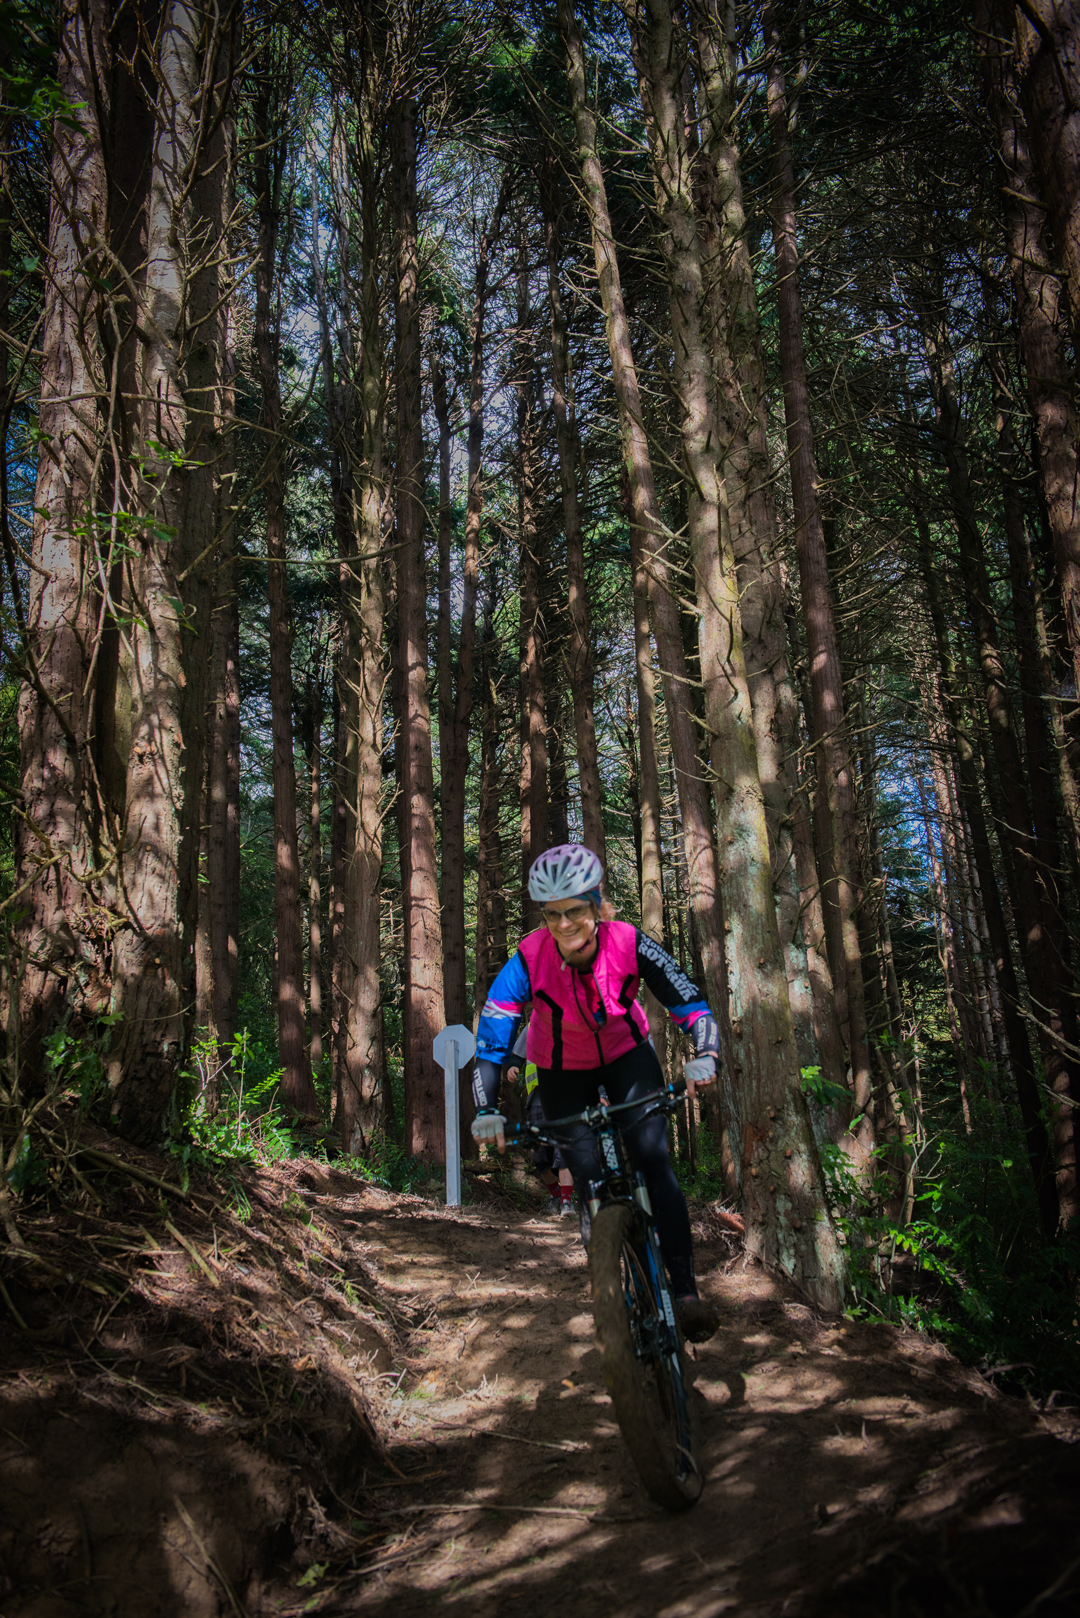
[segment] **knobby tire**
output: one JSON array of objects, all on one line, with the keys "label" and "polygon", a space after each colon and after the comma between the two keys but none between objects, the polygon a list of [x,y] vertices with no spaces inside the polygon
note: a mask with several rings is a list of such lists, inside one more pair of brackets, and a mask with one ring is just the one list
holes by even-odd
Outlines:
[{"label": "knobby tire", "polygon": [[695,1404],[685,1347],[678,1337],[678,1375],[669,1355],[658,1348],[665,1333],[663,1309],[650,1275],[641,1226],[636,1210],[620,1203],[603,1207],[593,1222],[589,1248],[595,1326],[602,1350],[605,1380],[625,1442],[650,1497],[669,1510],[686,1510],[700,1497],[703,1481],[698,1458]]}]

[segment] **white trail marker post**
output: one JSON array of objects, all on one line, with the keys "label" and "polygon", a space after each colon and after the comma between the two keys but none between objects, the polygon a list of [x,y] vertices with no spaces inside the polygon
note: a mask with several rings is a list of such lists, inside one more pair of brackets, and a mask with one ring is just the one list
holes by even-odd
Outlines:
[{"label": "white trail marker post", "polygon": [[460,1139],[459,1069],[472,1059],[475,1048],[475,1039],[471,1030],[463,1025],[452,1025],[437,1035],[433,1042],[433,1057],[444,1071],[446,1162],[446,1206],[461,1207],[461,1162]]}]

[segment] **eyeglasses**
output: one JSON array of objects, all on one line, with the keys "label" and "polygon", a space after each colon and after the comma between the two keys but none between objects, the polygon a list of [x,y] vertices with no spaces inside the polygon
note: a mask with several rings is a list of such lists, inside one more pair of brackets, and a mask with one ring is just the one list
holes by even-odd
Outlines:
[{"label": "eyeglasses", "polygon": [[546,924],[550,927],[557,927],[564,922],[576,925],[586,917],[591,916],[593,908],[592,904],[580,904],[563,911],[556,911],[544,908],[541,913]]}]

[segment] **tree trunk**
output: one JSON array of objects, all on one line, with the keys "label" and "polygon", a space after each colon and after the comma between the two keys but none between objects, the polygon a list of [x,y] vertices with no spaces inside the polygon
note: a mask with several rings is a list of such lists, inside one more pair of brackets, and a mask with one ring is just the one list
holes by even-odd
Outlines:
[{"label": "tree trunk", "polygon": [[[356,391],[349,373],[352,352],[347,328],[341,332],[340,366],[335,365],[328,293],[320,243],[319,169],[313,156],[311,164],[311,268],[322,347],[323,384],[329,445],[329,479],[340,596],[337,655],[332,663],[333,719],[329,864],[330,1000],[329,1035],[331,1044],[335,1126],[349,1151],[356,1121],[348,1106],[356,1091],[348,1072],[349,1056],[348,1018],[352,999],[355,941],[347,964],[345,953],[346,841],[349,831],[349,806],[356,801],[355,780],[349,780],[349,768],[355,768],[355,748],[350,748],[348,719],[357,681],[351,658],[349,602],[353,589],[352,548],[354,486],[350,463],[350,404]],[[332,138],[330,167],[335,206],[342,223],[338,233],[339,280],[343,282],[349,261],[348,212],[335,169],[336,140]],[[363,101],[356,91],[358,150],[363,154],[365,129]],[[358,187],[362,207],[369,188]]]},{"label": "tree trunk", "polygon": [[262,482],[265,505],[269,600],[270,700],[272,718],[278,1043],[282,1069],[281,1092],[285,1106],[300,1120],[313,1121],[319,1116],[306,1040],[303,959],[303,925],[293,724],[292,627],[286,561],[286,459],[279,374],[280,333],[274,311],[282,180],[288,138],[278,123],[280,110],[288,105],[290,85],[281,82],[265,58],[254,116],[256,147],[253,178],[259,227],[259,250],[255,268],[256,291],[254,341],[261,386],[267,452]]},{"label": "tree trunk", "polygon": [[[1035,181],[1027,129],[1019,104],[1014,55],[1000,35],[1007,32],[1005,6],[979,0],[974,20],[981,47],[988,103],[995,123],[1002,178],[1002,210],[1028,398],[1038,445],[1038,472],[1051,534],[1062,603],[1063,626],[1071,654],[1075,687],[1080,691],[1080,466],[1076,452],[1080,423],[1075,402],[1075,375],[1068,356],[1067,301],[1055,264],[1046,211]],[[1080,847],[1080,825],[1076,820],[1077,790],[1074,741],[1072,759],[1063,748],[1059,765],[1073,844]]]},{"label": "tree trunk", "polygon": [[777,925],[768,834],[743,651],[739,593],[726,500],[717,471],[713,376],[701,320],[704,289],[679,80],[676,39],[668,0],[644,0],[630,13],[639,35],[635,51],[644,80],[661,245],[667,269],[673,341],[673,378],[680,409],[689,537],[699,612],[699,652],[717,812],[736,1069],[732,1082],[733,1118],[739,1131],[748,1252],[796,1277],[822,1308],[843,1307],[844,1261],[829,1214],[807,1106],[798,1082],[798,1064],[784,956]]},{"label": "tree trunk", "polygon": [[465,927],[464,904],[465,809],[466,771],[457,771],[455,759],[452,576],[453,521],[451,499],[451,445],[450,402],[443,356],[437,352],[432,359],[432,398],[438,430],[438,463],[439,469],[437,615],[436,637],[437,703],[440,770],[440,887],[445,1015],[447,1026],[462,1023],[465,1012]]},{"label": "tree trunk", "polygon": [[519,250],[517,285],[517,320],[514,383],[517,393],[517,466],[519,546],[519,652],[521,761],[519,783],[521,812],[520,829],[522,932],[539,924],[539,906],[528,893],[528,875],[532,864],[549,845],[547,721],[544,687],[544,622],[541,598],[539,425],[535,397],[533,338],[529,300],[528,268],[523,241]]},{"label": "tree trunk", "polygon": [[323,696],[320,669],[315,669],[308,676],[304,707],[303,747],[307,764],[309,796],[308,879],[308,987],[309,1053],[313,1077],[319,1072],[323,1055],[322,972],[322,833],[321,817]]},{"label": "tree trunk", "polygon": [[[230,1054],[238,1032],[240,857],[239,793],[240,767],[239,614],[236,573],[235,490],[236,466],[235,425],[235,298],[231,296],[223,311],[224,357],[221,404],[224,445],[217,471],[219,562],[215,576],[215,603],[212,616],[206,735],[205,885],[200,887],[200,906],[206,904],[209,986],[207,1029],[213,1045],[215,1075],[210,1103],[215,1105],[222,1080],[229,1071]],[[235,199],[235,126],[231,117],[224,127],[224,144],[228,167],[220,194],[222,235],[230,230]]]},{"label": "tree trunk", "polygon": [[[465,810],[471,716],[475,699],[474,676],[480,533],[484,499],[481,461],[484,429],[484,388],[485,324],[491,249],[498,237],[509,192],[508,177],[504,180],[491,220],[482,231],[478,246],[472,314],[467,451],[467,491],[460,622],[456,679],[451,652],[449,496],[449,423],[441,363],[435,372],[435,405],[440,428],[439,710],[441,770],[441,885],[446,1025],[467,1021],[465,926]],[[445,536],[443,513],[447,514]]]},{"label": "tree trunk", "polygon": [[782,575],[768,441],[767,393],[753,265],[747,241],[740,162],[734,127],[738,96],[734,30],[726,26],[720,0],[695,0],[690,8],[703,106],[703,135],[697,187],[702,235],[702,264],[715,377],[718,441],[740,594],[743,641],[760,779],[768,827],[780,934],[784,949],[800,1066],[817,1065],[836,1083],[844,1082],[845,1064],[829,962],[819,939],[808,936],[821,911],[815,867],[808,896],[800,889],[795,821],[804,815],[794,764],[800,750],[798,700],[790,670],[786,614],[787,592]]},{"label": "tree trunk", "polygon": [[212,1046],[211,1063],[217,1073],[227,1070],[230,1049],[236,1036],[238,941],[231,884],[239,882],[238,833],[239,705],[233,640],[238,637],[238,618],[232,566],[227,566],[218,580],[219,602],[212,617],[208,710],[206,737],[205,855],[200,886],[200,927],[206,931],[202,969],[206,975],[205,991],[199,996],[204,1018],[204,1035]]},{"label": "tree trunk", "polygon": [[1063,971],[1067,970],[1063,957],[1068,948],[1064,920],[1069,908],[1068,895],[1062,891],[1063,855],[1058,826],[1047,712],[1054,694],[1043,685],[1038,652],[1034,602],[1031,591],[1021,481],[1027,470],[1019,455],[1011,424],[1010,393],[1001,347],[992,341],[987,346],[987,367],[991,377],[998,443],[1003,513],[1003,527],[1007,551],[1020,690],[1024,751],[1029,783],[1037,878],[1046,916],[1049,940]]},{"label": "tree trunk", "polygon": [[1014,19],[1017,78],[1041,189],[1049,208],[1049,221],[1067,280],[1075,354],[1080,354],[1080,17],[1075,0],[1020,0],[1011,10]]},{"label": "tree trunk", "polygon": [[934,859],[942,866],[940,911],[946,923],[942,966],[951,1003],[955,1006],[961,1047],[957,1065],[962,1079],[971,1069],[971,1058],[979,1055],[992,1062],[996,1058],[992,1043],[985,1040],[974,987],[970,981],[966,963],[974,960],[974,951],[967,947],[969,912],[963,840],[966,831],[958,816],[949,766],[953,763],[945,718],[936,703],[940,698],[940,680],[935,667],[927,666],[919,674],[931,743],[930,764],[939,831],[934,846]]},{"label": "tree trunk", "polygon": [[[660,788],[656,736],[656,700],[650,632],[648,586],[640,528],[632,521],[629,526],[635,626],[635,674],[639,760],[640,878],[641,927],[644,932],[661,944],[665,942]],[[651,993],[646,993],[645,1001],[651,1037],[665,1071],[668,1040],[668,1015]]]},{"label": "tree trunk", "polygon": [[506,959],[507,947],[504,856],[500,824],[501,777],[500,758],[500,710],[496,683],[498,663],[494,616],[501,586],[495,557],[487,570],[479,675],[482,700],[478,832],[474,1010],[478,1016],[494,978]]},{"label": "tree trunk", "polygon": [[595,117],[587,102],[583,48],[571,0],[558,0],[558,20],[568,60],[568,74],[585,204],[589,220],[619,416],[621,446],[629,493],[631,522],[642,538],[653,627],[660,664],[680,802],[690,901],[702,947],[704,989],[722,1027],[724,1069],[731,1075],[734,1066],[728,1017],[728,991],[723,944],[723,918],[707,791],[699,757],[681,637],[680,613],[665,555],[667,535],[659,515],[651,459],[644,430],[641,398],[623,297],[602,166],[599,159]]},{"label": "tree trunk", "polygon": [[560,281],[560,250],[556,185],[550,153],[546,152],[541,183],[541,204],[544,212],[551,325],[553,407],[560,466],[570,625],[569,676],[572,695],[584,843],[606,861],[602,786],[599,771],[595,718],[595,687],[577,474],[579,443],[573,406],[568,328]]},{"label": "tree trunk", "polygon": [[768,108],[773,160],[773,229],[776,258],[781,367],[802,604],[810,668],[810,727],[817,768],[819,860],[830,961],[834,977],[842,975],[846,990],[847,1028],[855,1111],[854,1131],[864,1166],[873,1146],[872,1083],[857,916],[860,899],[854,843],[854,783],[843,697],[843,680],[818,490],[799,293],[794,171],[788,123],[787,95],[780,51],[780,30],[775,4],[768,4],[762,19],[769,62]]},{"label": "tree trunk", "polygon": [[[62,1016],[65,1007],[94,1009],[108,992],[108,931],[94,924],[94,785],[87,743],[91,728],[90,675],[95,634],[92,549],[99,540],[95,528],[102,363],[94,340],[109,263],[80,222],[106,215],[106,122],[110,111],[106,93],[108,7],[103,0],[61,0],[57,81],[69,105],[79,106],[77,130],[61,118],[54,125],[39,421],[40,447],[26,613],[26,676],[19,702],[22,810],[18,826],[16,887],[22,908],[19,938],[26,958],[17,992],[21,1027],[21,1058],[29,1074],[40,1068],[42,1039]],[[107,552],[110,538],[106,529],[99,542]]]},{"label": "tree trunk", "polygon": [[944,858],[945,846],[947,801],[943,801],[940,789],[939,771],[935,770],[934,779],[941,843],[932,826],[922,779],[916,777],[916,786],[923,821],[935,908],[935,930],[937,934],[939,960],[944,981],[947,1017],[959,1084],[966,1132],[971,1135],[972,1128],[967,1098],[967,1085],[971,1067],[972,1050],[963,1015],[965,989],[960,976],[957,947],[958,931],[956,916],[951,900],[948,865]]},{"label": "tree trunk", "polygon": [[[354,386],[354,464],[349,469],[353,527],[340,536],[348,554],[342,565],[346,620],[341,785],[341,895],[335,1127],[344,1149],[353,1155],[364,1150],[385,1115],[381,961],[381,924],[384,792],[383,781],[383,715],[387,674],[384,641],[387,596],[384,540],[386,380],[381,316],[379,191],[375,158],[378,111],[361,95],[357,108],[360,210],[359,386]],[[423,662],[419,690],[425,705],[419,722],[426,716],[426,625],[423,614],[422,532],[410,507],[405,524],[412,547],[407,564],[402,547],[398,578],[408,577],[419,547]],[[406,1047],[406,1114],[411,1119],[415,1090],[409,1086],[408,1043]],[[428,812],[431,808],[430,737],[427,733]],[[402,889],[406,917],[410,917],[408,884]],[[398,751],[406,744],[399,733]]]},{"label": "tree trunk", "polygon": [[1044,1234],[1051,1238],[1058,1224],[1057,1198],[1050,1168],[1050,1148],[1042,1118],[1042,1108],[1002,901],[992,859],[979,786],[975,750],[957,691],[957,675],[951,650],[926,519],[917,497],[913,507],[918,537],[920,566],[927,605],[933,626],[937,655],[949,708],[949,719],[956,743],[963,805],[969,828],[995,972],[1001,991],[1004,1023]]},{"label": "tree trunk", "polygon": [[224,344],[219,337],[228,250],[222,234],[223,205],[206,205],[226,182],[223,118],[228,90],[223,36],[181,0],[165,5],[154,45],[155,122],[147,213],[147,259],[138,315],[143,344],[139,362],[138,434],[131,493],[141,520],[136,554],[128,565],[131,720],[121,877],[126,917],[114,940],[112,1008],[122,1027],[108,1065],[113,1115],[121,1131],[144,1142],[157,1138],[177,1077],[188,1013],[198,845],[197,802],[201,783],[209,621],[208,558],[216,542],[218,452]]},{"label": "tree trunk", "polygon": [[391,124],[396,265],[395,299],[397,415],[396,524],[399,648],[403,685],[403,730],[399,740],[402,762],[402,849],[405,977],[404,1040],[406,1147],[412,1153],[442,1162],[445,1154],[442,1082],[433,1062],[433,1039],[444,1025],[441,930],[436,848],[429,694],[424,550],[423,455],[421,420],[420,304],[416,174],[417,146],[415,100],[404,94],[397,105]]}]

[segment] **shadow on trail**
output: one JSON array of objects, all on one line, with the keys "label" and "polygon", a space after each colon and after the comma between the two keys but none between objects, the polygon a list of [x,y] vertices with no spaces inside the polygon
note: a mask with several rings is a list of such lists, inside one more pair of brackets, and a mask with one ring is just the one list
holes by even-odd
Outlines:
[{"label": "shadow on trail", "polygon": [[153,1197],[131,1185],[111,1192],[106,1213],[41,1213],[36,1236],[85,1279],[127,1284],[112,1301],[93,1291],[10,1290],[32,1337],[0,1322],[0,1618],[298,1618],[301,1613],[409,1618],[566,1612],[577,1618],[706,1618],[790,1614],[794,1618],[1057,1618],[1077,1610],[1080,1498],[1076,1425],[1000,1397],[934,1346],[889,1328],[822,1320],[760,1272],[735,1266],[721,1240],[699,1248],[706,1289],[721,1309],[722,1332],[695,1354],[707,1486],[692,1511],[670,1516],[646,1497],[617,1429],[594,1339],[583,1254],[568,1226],[490,1207],[456,1214],[415,1197],[395,1196],[320,1166],[297,1162],[248,1177],[253,1212],[245,1224],[208,1197],[170,1206],[166,1225]]},{"label": "shadow on trail", "polygon": [[388,1364],[398,1316],[377,1319],[369,1307],[370,1277],[349,1252],[334,1262],[304,1218],[302,1168],[251,1175],[249,1188],[256,1207],[244,1222],[204,1194],[176,1200],[163,1215],[153,1196],[123,1176],[99,1183],[100,1201],[73,1211],[45,1200],[24,1219],[30,1235],[66,1269],[47,1286],[13,1254],[0,1254],[6,1308],[0,1315],[0,1618],[215,1618],[280,1610],[280,1590],[306,1562],[352,1544],[330,1521],[342,1495],[360,1495],[370,1474],[384,1470],[366,1398],[380,1358]]},{"label": "shadow on trail", "polygon": [[0,1610],[6,1618],[87,1618],[91,1615],[139,1614],[141,1618],[211,1618],[234,1609],[229,1595],[245,1591],[254,1572],[291,1548],[289,1479],[250,1448],[210,1434],[198,1435],[180,1421],[140,1419],[127,1409],[119,1420],[110,1389],[85,1384],[44,1395],[25,1387],[4,1397],[0,1443]]},{"label": "shadow on trail", "polygon": [[[383,1508],[416,1525],[395,1562],[341,1590],[334,1610],[410,1617],[456,1611],[487,1618],[512,1605],[526,1615],[565,1608],[579,1618],[709,1618],[724,1612],[876,1618],[948,1613],[973,1618],[1017,1618],[1036,1598],[1039,1618],[1075,1613],[1080,1582],[1080,1450],[1047,1432],[1024,1406],[1002,1398],[932,1345],[888,1327],[823,1321],[759,1272],[737,1270],[707,1283],[725,1318],[720,1335],[695,1353],[707,1487],[695,1509],[668,1515],[646,1497],[617,1431],[592,1333],[585,1273],[566,1229],[468,1217],[413,1215],[404,1245],[384,1219],[380,1234],[414,1290],[420,1270],[453,1285],[431,1301],[443,1337],[411,1362],[413,1396],[402,1400],[401,1455],[439,1475]],[[461,1349],[454,1358],[451,1335],[461,1327]]]}]

